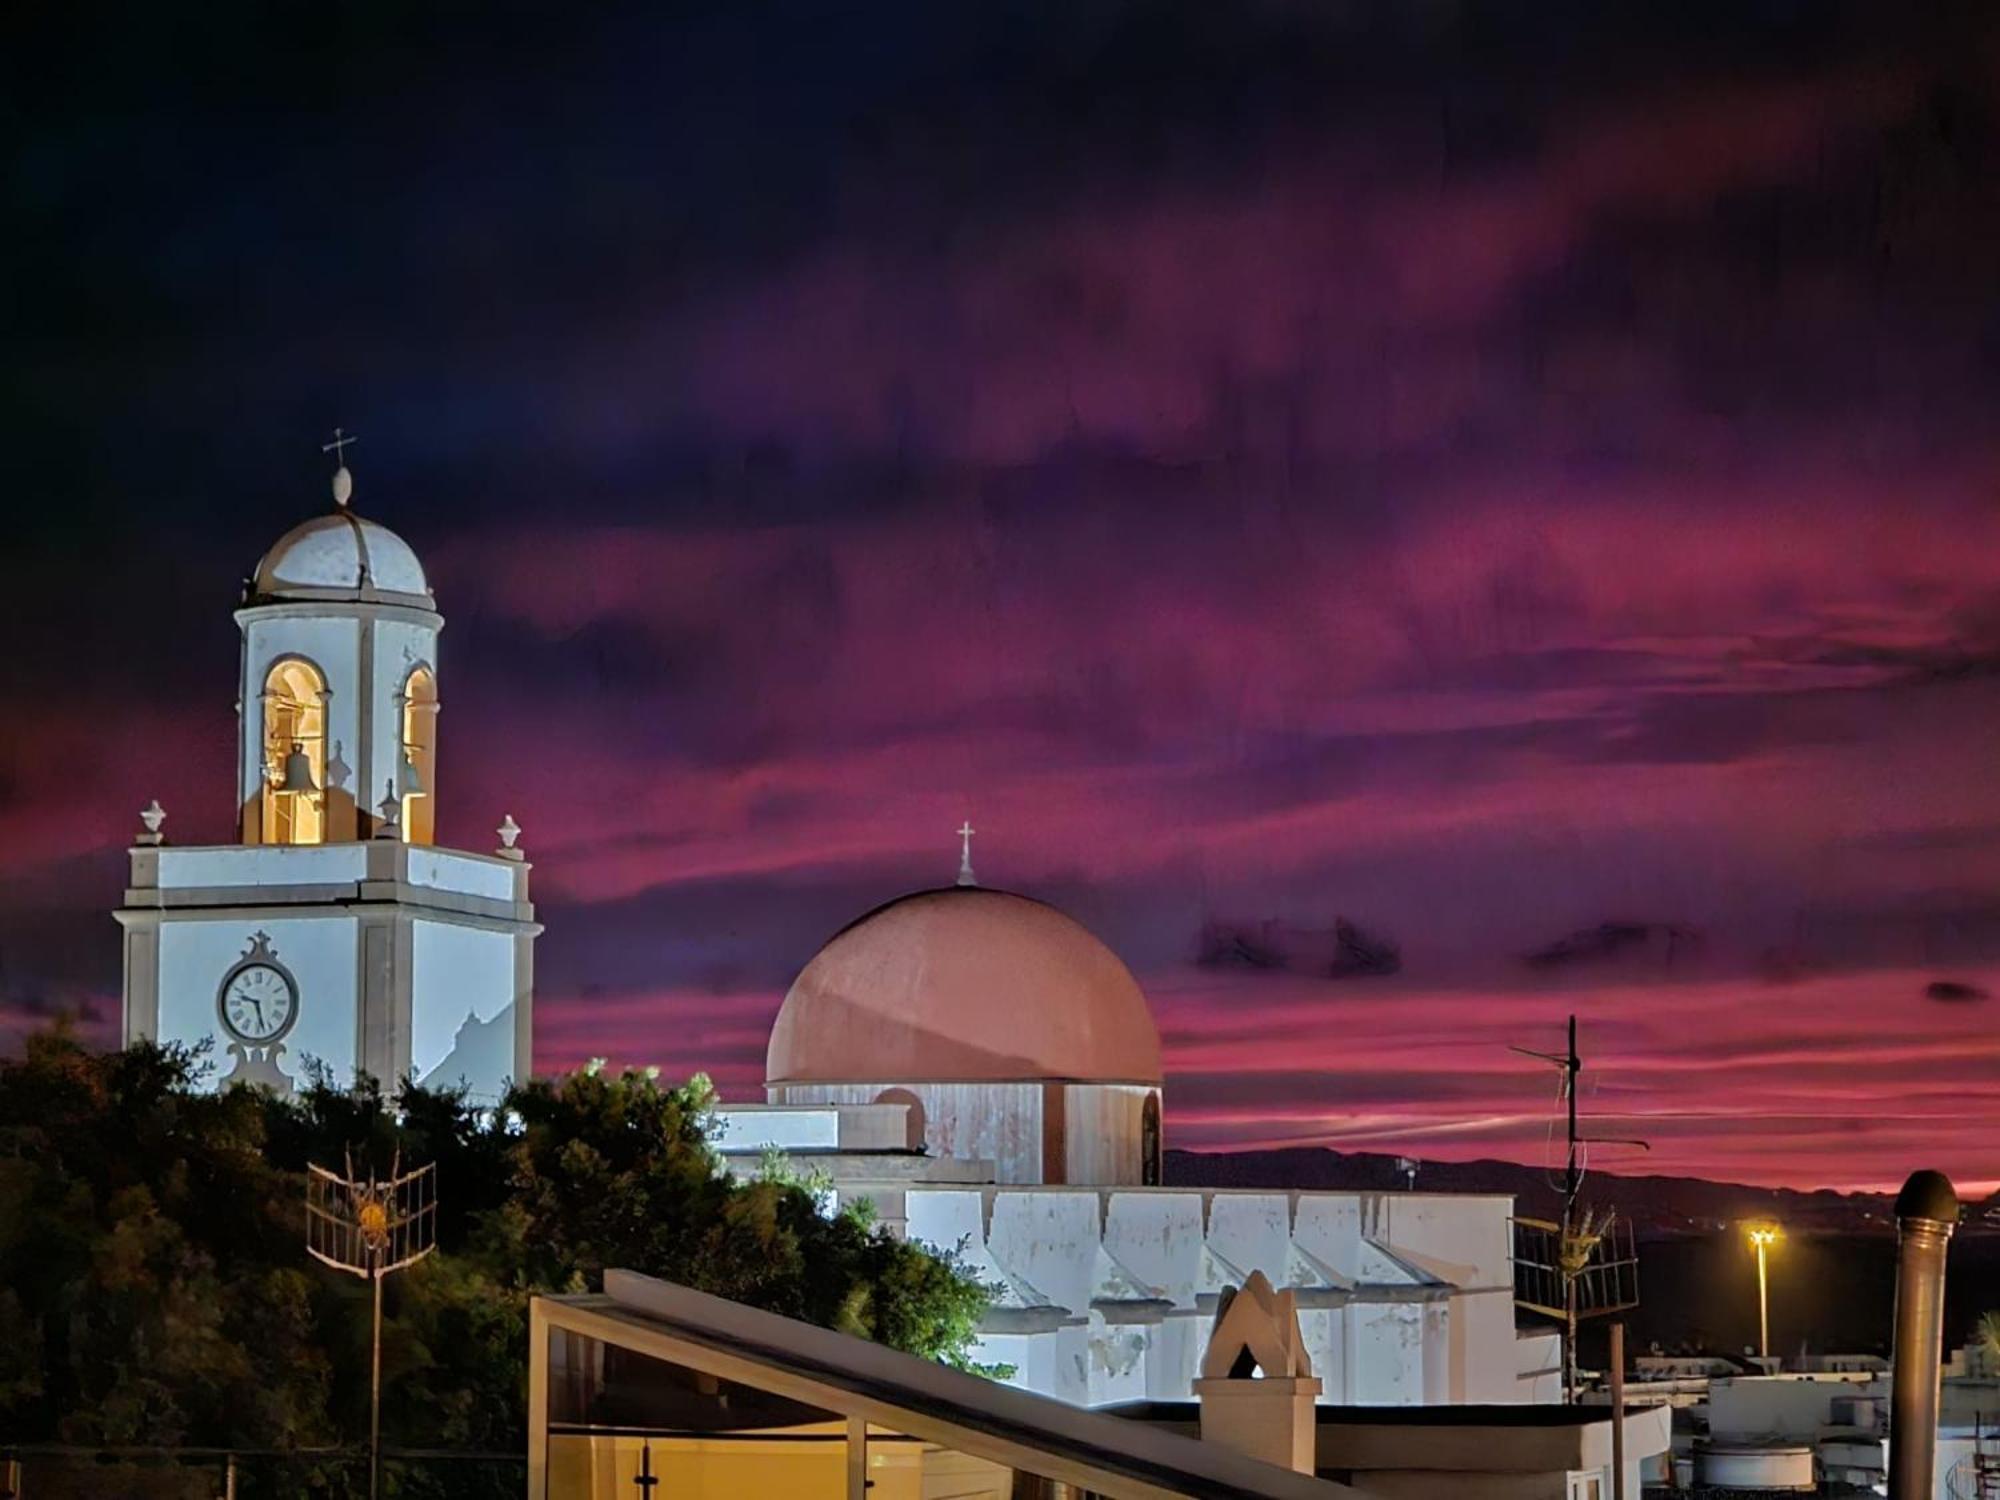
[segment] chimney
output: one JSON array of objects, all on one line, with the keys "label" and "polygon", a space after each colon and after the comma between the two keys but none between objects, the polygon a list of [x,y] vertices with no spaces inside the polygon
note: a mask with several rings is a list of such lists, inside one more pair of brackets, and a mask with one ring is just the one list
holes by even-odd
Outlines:
[{"label": "chimney", "polygon": [[1270,1464],[1309,1475],[1316,1471],[1317,1432],[1316,1405],[1322,1383],[1313,1376],[1300,1331],[1293,1292],[1276,1293],[1262,1271],[1252,1271],[1241,1289],[1224,1290],[1199,1377],[1192,1384],[1200,1407],[1201,1437]]},{"label": "chimney", "polygon": [[1895,1300],[1888,1489],[1889,1500],[1930,1500],[1933,1494],[1938,1403],[1941,1372],[1945,1268],[1948,1243],[1959,1218],[1959,1203],[1949,1179],[1935,1171],[1918,1171],[1909,1177],[1894,1204],[1898,1223],[1898,1262]]}]

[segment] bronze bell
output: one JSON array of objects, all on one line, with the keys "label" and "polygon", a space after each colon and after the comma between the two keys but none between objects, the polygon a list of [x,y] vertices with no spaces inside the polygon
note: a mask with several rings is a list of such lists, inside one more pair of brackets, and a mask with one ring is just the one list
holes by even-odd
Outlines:
[{"label": "bronze bell", "polygon": [[314,777],[310,757],[305,753],[302,743],[294,741],[285,759],[282,775],[274,789],[280,793],[304,795],[316,795],[320,789]]},{"label": "bronze bell", "polygon": [[399,784],[401,793],[404,797],[425,795],[428,790],[412,753],[412,747],[405,745],[402,750]]}]

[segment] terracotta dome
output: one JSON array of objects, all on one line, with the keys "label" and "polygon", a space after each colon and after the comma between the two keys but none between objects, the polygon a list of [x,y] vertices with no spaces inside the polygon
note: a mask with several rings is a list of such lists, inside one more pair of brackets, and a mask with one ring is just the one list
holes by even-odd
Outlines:
[{"label": "terracotta dome", "polygon": [[341,509],[316,517],[292,529],[276,542],[258,563],[249,589],[254,600],[373,600],[431,606],[427,578],[413,550],[390,529]]},{"label": "terracotta dome", "polygon": [[1046,1080],[1157,1084],[1162,1077],[1159,1037],[1143,994],[1125,965],[1086,928],[1049,905],[1017,895],[971,886],[920,892],[883,906],[844,929],[822,948],[792,985],[774,1025],[767,1057],[767,1083],[926,1083]]}]

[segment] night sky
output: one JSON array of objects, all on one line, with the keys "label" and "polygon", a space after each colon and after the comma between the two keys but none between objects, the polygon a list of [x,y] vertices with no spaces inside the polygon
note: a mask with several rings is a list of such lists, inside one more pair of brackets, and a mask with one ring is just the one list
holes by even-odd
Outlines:
[{"label": "night sky", "polygon": [[1886,1184],[1933,1165],[1976,1187],[2000,1180],[2000,24],[1990,6],[1273,1],[1269,3],[759,6],[14,6],[1,26],[0,471],[8,495],[0,749],[0,1044],[63,1008],[115,1033],[122,850],[155,795],[179,843],[230,838],[238,583],[270,540],[327,504],[326,430],[355,429],[356,510],[399,530],[426,560],[443,614],[440,834],[484,850],[503,811],[521,821],[541,911],[536,1063],[657,1063],[749,1096],[782,991],[828,933],[884,898],[952,878],[967,816],[983,881],[1055,901],[1101,934],[1139,974],[1166,1035],[1169,1142],[1207,1148],[1288,1143],[1541,1160],[1554,1080],[1505,1044],[1552,1048],[1580,1012],[1597,1129],[1654,1141],[1596,1164],[1803,1185]]}]

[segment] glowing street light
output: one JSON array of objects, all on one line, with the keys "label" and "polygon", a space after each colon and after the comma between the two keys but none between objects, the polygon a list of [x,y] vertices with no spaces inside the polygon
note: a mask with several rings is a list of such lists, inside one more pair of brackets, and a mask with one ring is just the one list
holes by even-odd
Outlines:
[{"label": "glowing street light", "polygon": [[1757,1253],[1760,1330],[1759,1352],[1761,1357],[1769,1359],[1767,1255],[1768,1249],[1779,1237],[1778,1227],[1774,1224],[1752,1225],[1748,1230],[1748,1236]]}]

